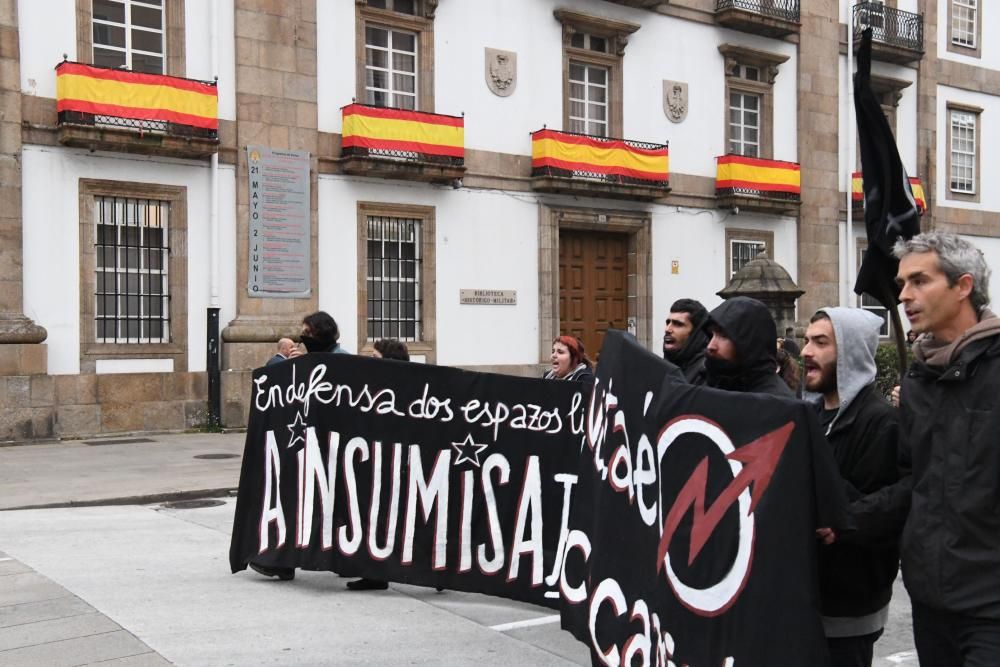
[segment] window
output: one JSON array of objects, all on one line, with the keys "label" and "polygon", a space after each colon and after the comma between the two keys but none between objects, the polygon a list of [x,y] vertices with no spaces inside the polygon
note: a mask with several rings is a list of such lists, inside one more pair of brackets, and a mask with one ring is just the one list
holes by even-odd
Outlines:
[{"label": "window", "polygon": [[367,266],[367,338],[372,341],[382,338],[397,338],[404,341],[418,341],[422,339],[421,320],[421,271],[422,265],[420,219],[369,215],[367,219]]},{"label": "window", "polygon": [[774,237],[772,232],[768,231],[744,229],[726,229],[726,266],[725,283],[728,284],[732,277],[748,263],[754,260],[762,253],[769,258],[773,258]]},{"label": "window", "polygon": [[970,201],[979,201],[980,147],[979,119],[982,108],[948,103],[947,127],[949,187],[946,191],[946,198]]},{"label": "window", "polygon": [[950,37],[947,43],[948,49],[951,52],[977,58],[981,57],[981,46],[982,36],[981,17],[978,0],[951,0],[948,15],[948,33]]},{"label": "window", "polygon": [[787,60],[787,56],[776,55],[729,44],[723,44],[718,47],[724,58],[724,68],[726,79],[726,133],[725,144],[728,153],[768,159],[773,157],[772,135],[773,121],[773,85],[778,73],[778,66]]},{"label": "window", "polygon": [[415,33],[396,30],[376,25],[368,25],[366,29],[366,91],[365,100],[367,104],[383,107],[387,106],[411,110],[417,109],[417,37]]},{"label": "window", "polygon": [[95,199],[96,250],[95,285],[95,341],[106,343],[144,343],[165,342],[169,340],[168,220],[170,202],[98,195]]},{"label": "window", "polygon": [[569,122],[568,131],[604,137],[608,136],[608,88],[609,68],[570,61],[569,72],[570,95],[569,100]]},{"label": "window", "polygon": [[[876,299],[867,294],[863,294],[857,297],[857,302],[859,307],[872,313],[881,318],[882,322],[879,331],[879,337],[888,337],[890,334],[890,318],[888,310]],[[865,239],[857,239],[856,262],[857,264],[856,271],[860,270],[867,244]]]},{"label": "window", "polygon": [[101,66],[130,69],[137,72],[185,77],[185,39],[184,0],[76,0],[77,32],[77,52],[79,60]]},{"label": "window", "polygon": [[622,79],[623,57],[629,35],[639,29],[639,25],[571,11],[563,8],[554,10],[554,15],[563,25],[563,129],[570,132],[605,137],[622,137]]},{"label": "window", "polygon": [[132,358],[173,360],[175,369],[187,369],[187,240],[186,187],[89,179],[81,179],[79,183],[80,239],[80,317],[81,373],[95,372],[97,360]]},{"label": "window", "polygon": [[359,295],[358,322],[358,348],[362,353],[371,349],[373,343],[380,338],[398,338],[406,342],[411,354],[433,363],[436,359],[436,335],[435,214],[433,208],[413,205],[360,202],[358,206],[358,273]]},{"label": "window", "polygon": [[437,3],[414,0],[367,0],[358,2],[356,11],[357,35],[357,99],[369,105],[433,112],[433,10]]}]

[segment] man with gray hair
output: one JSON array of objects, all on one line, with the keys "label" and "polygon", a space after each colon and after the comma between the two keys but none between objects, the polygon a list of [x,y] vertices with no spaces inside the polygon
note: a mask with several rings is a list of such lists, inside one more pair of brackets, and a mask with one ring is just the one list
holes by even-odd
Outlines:
[{"label": "man with gray hair", "polygon": [[891,536],[904,520],[901,547],[903,579],[912,601],[914,640],[921,665],[1000,665],[1000,320],[987,307],[990,270],[979,248],[957,235],[931,231],[897,243],[893,252],[900,261],[896,280],[901,289],[900,298],[913,331],[923,335],[913,344],[915,359],[901,384],[899,462],[912,473],[895,485],[855,502],[851,507],[858,525],[857,534],[844,533],[845,542]]}]

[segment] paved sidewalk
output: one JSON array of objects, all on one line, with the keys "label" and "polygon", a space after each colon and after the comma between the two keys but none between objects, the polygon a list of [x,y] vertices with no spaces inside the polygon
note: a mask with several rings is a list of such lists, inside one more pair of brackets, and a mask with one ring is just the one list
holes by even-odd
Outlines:
[{"label": "paved sidewalk", "polygon": [[235,432],[220,434],[176,434],[146,435],[0,447],[0,510],[116,504],[139,504],[181,499],[226,495],[238,485],[245,433]]}]

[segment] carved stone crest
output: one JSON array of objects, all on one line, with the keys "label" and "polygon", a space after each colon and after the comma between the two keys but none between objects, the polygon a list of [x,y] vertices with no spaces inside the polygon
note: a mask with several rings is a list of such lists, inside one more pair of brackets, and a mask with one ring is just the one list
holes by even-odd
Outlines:
[{"label": "carved stone crest", "polygon": [[665,113],[669,120],[675,123],[680,123],[686,118],[688,111],[688,84],[683,82],[663,80],[663,108]]},{"label": "carved stone crest", "polygon": [[503,97],[509,96],[514,92],[516,85],[516,53],[490,48],[486,48],[485,76],[488,87],[495,95]]}]

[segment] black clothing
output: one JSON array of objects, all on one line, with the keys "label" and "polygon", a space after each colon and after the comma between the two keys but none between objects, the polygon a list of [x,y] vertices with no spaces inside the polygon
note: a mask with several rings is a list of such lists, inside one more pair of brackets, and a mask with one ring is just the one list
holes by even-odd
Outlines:
[{"label": "black clothing", "polygon": [[705,351],[709,338],[705,331],[704,323],[692,331],[684,345],[678,352],[672,353],[664,349],[662,357],[680,368],[688,383],[694,385],[704,385],[706,381],[705,358]]},{"label": "black clothing", "polygon": [[795,398],[794,394],[776,372],[776,327],[770,311],[759,301],[746,297],[734,297],[724,302],[710,313],[707,325],[709,330],[716,326],[734,343],[738,356],[738,361],[734,363],[709,357],[705,358],[706,382],[708,386],[726,390],[768,394],[781,397]]},{"label": "black clothing", "polygon": [[934,666],[995,667],[1000,664],[1000,621],[933,609],[913,600],[912,605],[912,616],[914,641],[920,665]]},{"label": "black clothing", "polygon": [[839,412],[839,408],[832,409],[819,409],[819,421],[825,432]]},{"label": "black clothing", "polygon": [[[849,493],[856,497],[874,492],[898,481],[897,458],[898,418],[895,410],[879,393],[873,382],[862,389],[843,410],[832,426],[826,436],[841,475],[849,485]],[[899,555],[897,542],[890,540],[886,543],[874,546],[837,542],[820,550],[818,559],[822,614],[828,617],[862,617],[879,611],[889,603],[892,593],[892,586],[899,568]],[[823,406],[821,397],[815,405],[828,424]]]},{"label": "black clothing", "polygon": [[276,354],[270,358],[266,363],[267,367],[268,366],[285,361],[289,358],[281,354]]},{"label": "black clothing", "polygon": [[830,655],[832,667],[871,667],[873,660],[873,646],[883,633],[883,629],[876,632],[860,636],[827,638],[827,643]]},{"label": "black clothing", "polygon": [[554,371],[550,370],[543,375],[543,379],[556,380],[575,381],[584,383],[591,387],[594,384],[595,378],[593,370],[584,363],[580,363],[572,371],[562,378],[556,377]]}]

